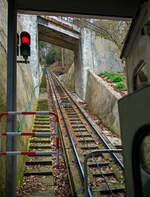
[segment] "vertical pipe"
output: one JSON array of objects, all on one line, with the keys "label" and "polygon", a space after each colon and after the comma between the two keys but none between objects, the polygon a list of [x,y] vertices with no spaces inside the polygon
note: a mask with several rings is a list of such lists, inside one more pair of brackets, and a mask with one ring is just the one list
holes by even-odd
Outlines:
[{"label": "vertical pipe", "polygon": [[[8,0],[8,47],[7,52],[8,50],[7,61],[7,111],[16,111],[16,86],[17,80],[16,59],[16,40],[17,20],[16,0]],[[6,159],[6,197],[16,197],[16,182],[17,178],[16,169],[16,157],[15,155],[13,156],[7,156]],[[15,151],[16,149],[16,137],[14,136],[7,136],[6,145],[6,151]],[[7,132],[14,131],[16,131],[16,116],[8,116],[7,121]]]}]

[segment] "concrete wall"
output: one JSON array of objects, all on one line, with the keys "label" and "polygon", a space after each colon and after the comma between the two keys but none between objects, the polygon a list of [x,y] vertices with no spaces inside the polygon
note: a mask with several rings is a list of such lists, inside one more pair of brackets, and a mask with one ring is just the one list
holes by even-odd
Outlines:
[{"label": "concrete wall", "polygon": [[105,38],[96,37],[95,40],[95,46],[93,50],[94,61],[93,66],[93,71],[96,73],[100,73],[105,71],[110,72],[122,72],[123,70],[122,63],[120,58],[119,51],[118,47],[112,41],[104,39]]},{"label": "concrete wall", "polygon": [[[7,0],[0,0],[0,113],[6,111],[6,94],[7,74]],[[17,110],[20,111],[25,111],[31,98],[33,92],[34,86],[34,84],[32,72],[30,64],[17,64]],[[0,196],[3,196],[3,194],[5,190],[5,156],[0,159]],[[18,176],[18,184],[21,179],[21,177],[23,174],[24,167],[25,157],[21,156],[16,158],[18,158],[17,164]],[[27,141],[27,137],[20,137],[17,141],[17,150],[26,150]],[[30,131],[32,124],[32,116],[28,116],[25,120],[24,124],[23,125],[23,130]],[[6,147],[5,141],[5,137],[0,138],[0,151],[5,151],[5,145]],[[6,119],[2,117],[2,121],[0,125],[0,132],[6,130]],[[33,111],[36,101],[36,97],[34,97],[34,99],[29,110],[29,111]],[[18,33],[22,32],[22,26],[19,20],[17,26]],[[19,128],[22,118],[21,116],[18,116],[17,121],[17,128]]]},{"label": "concrete wall", "polygon": [[96,37],[95,32],[87,28],[83,27],[82,29],[81,27],[81,35],[80,42],[79,42],[75,51],[75,90],[78,95],[79,96],[83,99],[85,99],[87,82],[87,71],[88,69],[92,70],[96,73],[100,73],[105,71],[112,72],[122,72],[123,68],[121,60],[119,57],[119,50],[115,44],[112,41],[104,39],[105,38]]},{"label": "concrete wall", "polygon": [[87,28],[82,28],[81,31],[81,35],[80,40],[77,44],[75,52],[75,90],[79,97],[80,97],[83,99],[85,99],[86,90],[87,80],[87,71],[88,69],[92,69],[93,71],[93,55],[92,53],[94,45],[95,36],[95,32]]},{"label": "concrete wall", "polygon": [[[18,17],[18,21],[20,22],[21,26],[21,31],[27,31],[31,36],[31,56],[29,57],[30,65],[32,73],[32,77],[34,82],[34,86],[36,86],[38,84],[40,77],[40,72],[38,54],[38,31],[37,16],[35,15],[29,15],[19,14]],[[39,90],[37,87],[36,91],[36,95],[38,96]],[[19,29],[18,30],[19,32]]]},{"label": "concrete wall", "polygon": [[118,99],[122,98],[121,97],[120,94],[115,92],[112,88],[112,87],[107,85],[102,79],[92,72],[93,71],[88,70],[88,79],[87,84],[86,95],[85,100],[88,105],[89,110],[96,115],[101,119],[104,125],[109,128],[113,131],[118,135],[120,135],[119,115],[118,112]]},{"label": "concrete wall", "polygon": [[59,79],[64,83],[65,87],[66,87],[70,90],[74,92],[75,90],[75,76],[74,67],[74,63],[73,63],[70,68],[68,72],[60,76]]}]

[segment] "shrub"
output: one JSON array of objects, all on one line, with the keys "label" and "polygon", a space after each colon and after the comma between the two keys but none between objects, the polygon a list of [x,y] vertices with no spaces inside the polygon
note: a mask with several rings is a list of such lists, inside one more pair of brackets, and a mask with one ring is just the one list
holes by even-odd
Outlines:
[{"label": "shrub", "polygon": [[115,74],[112,79],[113,82],[121,82],[122,81],[124,77],[120,75]]},{"label": "shrub", "polygon": [[114,73],[105,72],[101,72],[103,73],[99,73],[104,76],[108,79],[112,80],[112,79],[114,75]]},{"label": "shrub", "polygon": [[108,72],[106,74],[107,79],[108,79],[112,80],[113,76],[113,74]]},{"label": "shrub", "polygon": [[121,89],[125,87],[125,83],[121,81],[122,82],[117,83],[117,85],[115,86],[117,89]]}]

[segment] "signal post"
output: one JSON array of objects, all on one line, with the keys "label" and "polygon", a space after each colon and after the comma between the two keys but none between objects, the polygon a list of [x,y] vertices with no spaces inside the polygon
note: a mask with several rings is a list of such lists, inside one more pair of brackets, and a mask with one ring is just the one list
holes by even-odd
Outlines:
[{"label": "signal post", "polygon": [[[16,89],[17,79],[16,58],[16,43],[17,17],[16,0],[8,0],[8,47],[7,52],[8,50],[7,59],[7,111],[16,111],[16,98],[17,92],[16,94],[17,87]],[[12,155],[14,156],[8,156],[6,159],[6,197],[16,197],[16,189],[17,175],[16,170],[17,168],[16,155]],[[16,138],[13,136],[7,136],[6,145],[6,151],[14,150],[15,152],[16,148]],[[16,118],[15,116],[11,116],[7,118],[7,132],[14,131],[16,131]]]}]

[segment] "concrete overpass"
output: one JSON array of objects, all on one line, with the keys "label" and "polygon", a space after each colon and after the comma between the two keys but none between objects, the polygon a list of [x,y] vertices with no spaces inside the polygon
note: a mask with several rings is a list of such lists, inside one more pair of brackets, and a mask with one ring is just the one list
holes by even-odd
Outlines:
[{"label": "concrete overpass", "polygon": [[92,51],[94,46],[95,36],[95,32],[87,27],[83,26],[79,28],[79,27],[73,24],[61,19],[57,17],[43,16],[19,15],[22,25],[24,31],[30,32],[32,40],[31,45],[31,53],[30,62],[33,75],[36,84],[39,79],[39,74],[38,58],[39,60],[38,53],[38,40],[40,40],[65,48],[72,50],[74,52],[75,74],[75,90],[78,95],[83,99],[85,98],[86,91],[87,73],[87,69],[92,69],[93,65],[93,56]]}]

